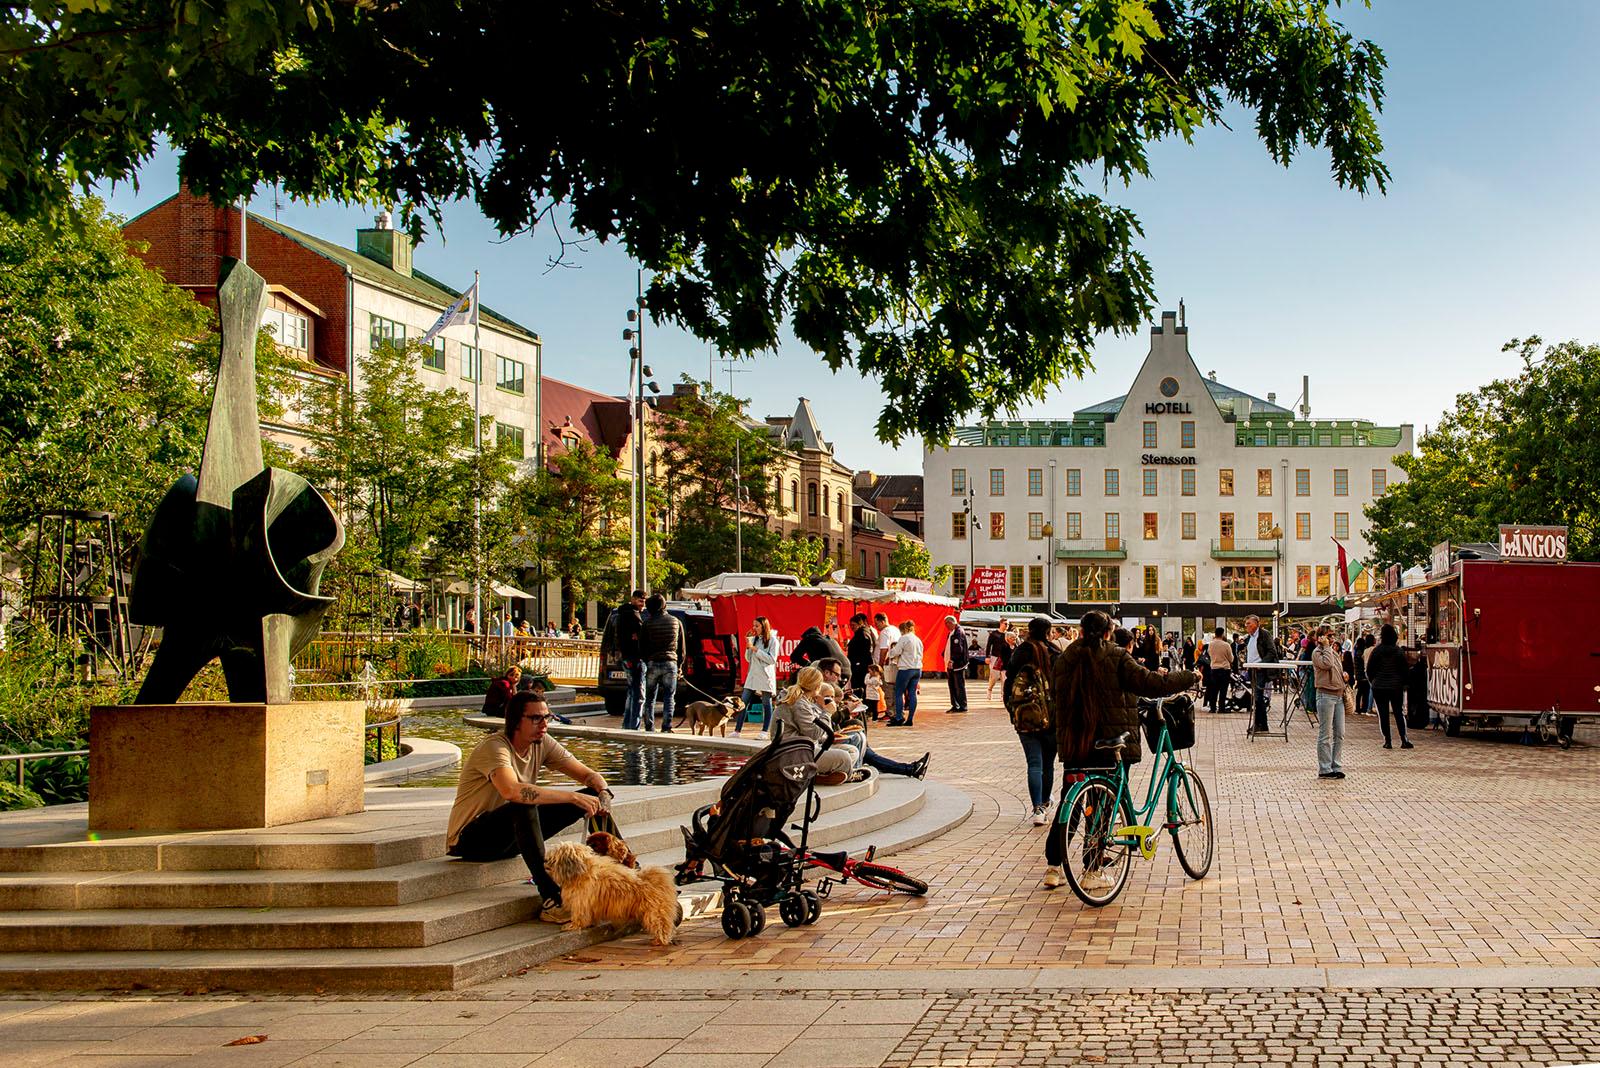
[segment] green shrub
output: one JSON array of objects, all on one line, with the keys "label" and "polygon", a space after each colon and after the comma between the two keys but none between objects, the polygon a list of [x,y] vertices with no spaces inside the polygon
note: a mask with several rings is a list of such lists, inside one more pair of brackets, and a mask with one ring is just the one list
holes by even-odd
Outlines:
[{"label": "green shrub", "polygon": [[0,780],[0,811],[7,811],[43,807],[45,802],[33,791],[8,780]]}]

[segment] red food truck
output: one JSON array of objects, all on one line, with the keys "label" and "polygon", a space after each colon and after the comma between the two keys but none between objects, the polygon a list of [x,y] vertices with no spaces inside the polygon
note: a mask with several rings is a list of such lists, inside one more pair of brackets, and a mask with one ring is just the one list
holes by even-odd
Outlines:
[{"label": "red food truck", "polygon": [[1600,641],[1584,622],[1600,602],[1600,563],[1579,563],[1566,560],[1566,528],[1504,525],[1496,545],[1450,547],[1448,543],[1436,546],[1427,578],[1380,595],[1388,620],[1400,627],[1408,645],[1420,645],[1426,660],[1428,706],[1445,722],[1447,735],[1458,735],[1462,728],[1519,728],[1568,747],[1578,720],[1600,718]]}]

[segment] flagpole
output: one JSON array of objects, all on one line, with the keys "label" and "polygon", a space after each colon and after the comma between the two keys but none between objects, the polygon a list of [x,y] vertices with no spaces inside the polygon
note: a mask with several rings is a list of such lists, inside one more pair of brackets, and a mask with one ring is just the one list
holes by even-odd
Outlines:
[{"label": "flagpole", "polygon": [[485,632],[481,601],[481,507],[482,499],[481,474],[482,468],[481,381],[484,371],[484,359],[481,345],[480,324],[481,281],[479,271],[475,271],[472,309],[475,362],[473,388],[475,464],[473,550],[473,601],[477,632],[481,637]]}]

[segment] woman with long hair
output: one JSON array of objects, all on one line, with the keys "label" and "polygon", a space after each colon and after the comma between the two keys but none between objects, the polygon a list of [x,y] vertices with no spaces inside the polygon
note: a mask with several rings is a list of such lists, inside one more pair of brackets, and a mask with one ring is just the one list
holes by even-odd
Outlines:
[{"label": "woman with long hair", "polygon": [[1392,624],[1384,624],[1381,629],[1378,644],[1371,649],[1366,666],[1366,672],[1377,709],[1386,750],[1393,748],[1390,724],[1391,715],[1403,749],[1414,748],[1409,739],[1403,708],[1409,666],[1404,652],[1398,644],[1398,632]]},{"label": "woman with long hair", "polygon": [[[1054,728],[1048,724],[1040,729],[1024,730],[1017,722],[1013,711],[1013,722],[1025,755],[1027,782],[1030,800],[1030,816],[1034,826],[1044,826],[1048,821],[1053,786],[1056,739]],[[1049,641],[1051,629],[1048,619],[1037,617],[1029,621],[1027,638],[1016,646],[1007,665],[1006,672],[1008,679],[1014,679],[1023,668],[1031,668],[1041,676],[1041,683],[1049,679],[1052,664],[1059,654],[1055,646]]]},{"label": "woman with long hair", "polygon": [[734,734],[739,734],[754,704],[760,703],[764,710],[760,730],[768,730],[773,713],[773,700],[775,692],[776,665],[779,653],[778,638],[766,616],[757,616],[746,638],[748,667],[744,681],[741,699],[743,706],[735,723]]},{"label": "woman with long hair", "polygon": [[827,685],[822,671],[814,665],[808,665],[800,670],[793,685],[788,688],[778,700],[777,717],[786,738],[798,735],[811,741],[816,759],[816,784],[825,786],[845,783],[856,769],[864,753],[850,745],[835,745],[832,717],[823,701],[833,701],[831,691],[825,692]]},{"label": "woman with long hair", "polygon": [[[1059,757],[1068,773],[1083,769],[1103,769],[1111,763],[1110,751],[1094,748],[1097,741],[1129,735],[1122,759],[1131,764],[1141,759],[1138,697],[1169,697],[1194,687],[1198,677],[1187,671],[1160,673],[1147,670],[1124,649],[1107,640],[1112,622],[1104,613],[1091,610],[1081,620],[1082,637],[1054,660],[1051,691]],[[1058,820],[1047,837],[1045,886],[1061,886],[1066,878],[1060,867],[1064,859],[1064,833]],[[1085,878],[1106,878],[1094,871]]]}]

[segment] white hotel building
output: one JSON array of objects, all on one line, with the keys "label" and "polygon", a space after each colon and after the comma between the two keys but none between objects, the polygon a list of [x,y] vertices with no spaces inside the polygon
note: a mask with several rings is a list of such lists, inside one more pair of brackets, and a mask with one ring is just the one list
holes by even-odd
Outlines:
[{"label": "white hotel building", "polygon": [[[1331,612],[1338,538],[1353,561],[1368,557],[1363,508],[1402,475],[1392,458],[1413,448],[1413,426],[1380,427],[1359,419],[1298,419],[1294,412],[1203,376],[1189,355],[1187,330],[1170,311],[1151,332],[1151,348],[1127,395],[1079,410],[1068,420],[997,421],[957,430],[952,447],[927,451],[924,459],[925,539],[935,565],[953,565],[952,590],[959,595],[973,566],[1003,565],[1009,570],[1009,608],[1022,611],[1054,610],[1074,619],[1090,608],[1175,630],[1277,612],[1296,617]],[[1368,576],[1355,579],[1354,593],[1367,590]]]}]

